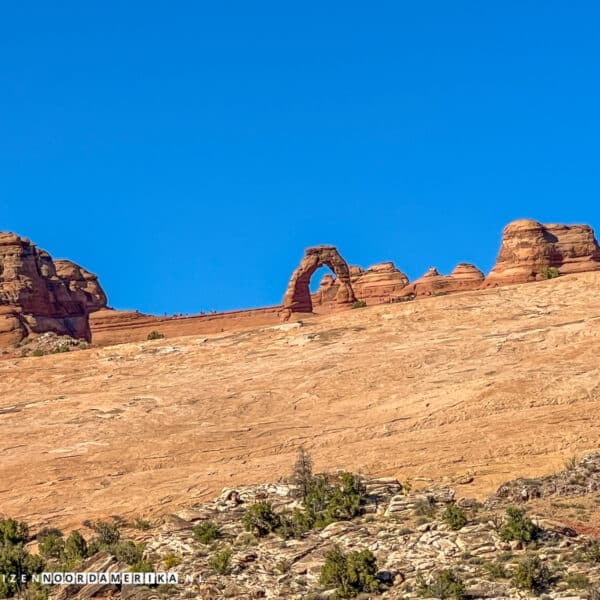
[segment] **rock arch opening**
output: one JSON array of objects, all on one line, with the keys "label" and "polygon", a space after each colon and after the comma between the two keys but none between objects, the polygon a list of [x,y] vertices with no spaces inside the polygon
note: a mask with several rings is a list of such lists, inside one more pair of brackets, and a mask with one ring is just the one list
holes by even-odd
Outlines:
[{"label": "rock arch opening", "polygon": [[350,305],[357,301],[351,284],[350,273],[348,265],[334,246],[322,245],[307,249],[298,267],[293,273],[289,282],[283,301],[283,308],[292,312],[312,312],[313,308],[310,290],[310,281],[315,272],[322,266],[327,266],[333,273],[339,286],[336,298],[336,305],[340,307]]}]

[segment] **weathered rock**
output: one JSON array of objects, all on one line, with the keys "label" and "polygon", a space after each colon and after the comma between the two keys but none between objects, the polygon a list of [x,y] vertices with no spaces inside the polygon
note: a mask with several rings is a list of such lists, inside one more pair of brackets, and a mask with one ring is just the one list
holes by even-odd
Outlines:
[{"label": "weathered rock", "polygon": [[500,250],[495,266],[485,280],[484,287],[488,287],[539,280],[543,278],[543,269],[551,267],[558,269],[560,274],[576,273],[585,271],[600,270],[600,249],[592,228],[587,225],[577,225],[569,226],[557,224],[542,224],[534,220],[525,219],[512,222],[505,227]]},{"label": "weathered rock", "polygon": [[[365,270],[357,266],[349,266],[352,287],[357,298],[364,301],[369,305],[375,305],[390,302],[390,298],[396,296],[408,283],[408,277],[402,272],[390,261],[374,265]],[[319,288],[312,298],[315,305],[325,306],[329,303],[335,302],[336,295],[339,289],[339,284],[333,276],[326,274],[321,280]]]},{"label": "weathered rock", "polygon": [[106,297],[95,276],[70,261],[61,261],[58,268],[48,253],[39,249],[28,240],[11,233],[0,233],[0,344],[5,345],[18,342],[31,334],[50,332],[90,341],[89,313],[106,305]]},{"label": "weathered rock", "polygon": [[312,312],[313,306],[309,286],[311,277],[319,267],[326,265],[335,273],[338,287],[335,298],[336,306],[341,307],[351,305],[356,299],[351,283],[349,267],[334,246],[323,245],[307,249],[299,266],[293,273],[283,300],[283,309],[295,312]]},{"label": "weathered rock", "polygon": [[441,275],[434,266],[430,268],[425,275],[403,288],[396,296],[400,298],[441,295],[451,293],[478,289],[482,284],[484,280],[484,276],[482,272],[473,265],[468,263],[459,263],[455,268],[450,275]]}]

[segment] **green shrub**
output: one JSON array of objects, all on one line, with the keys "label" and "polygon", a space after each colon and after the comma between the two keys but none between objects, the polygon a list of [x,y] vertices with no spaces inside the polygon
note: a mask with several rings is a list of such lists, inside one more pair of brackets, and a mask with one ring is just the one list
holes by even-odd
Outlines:
[{"label": "green shrub", "polygon": [[488,562],[483,565],[484,570],[489,577],[496,579],[506,578],[507,574],[503,564],[498,560],[494,562]]},{"label": "green shrub", "polygon": [[209,560],[209,565],[216,573],[221,574],[226,574],[229,572],[232,553],[231,548],[224,548],[217,551]]},{"label": "green shrub", "polygon": [[459,530],[466,525],[468,521],[466,513],[464,510],[455,504],[451,503],[452,504],[448,504],[443,514],[443,518],[444,520],[452,530]]},{"label": "green shrub", "polygon": [[556,278],[560,276],[560,273],[558,269],[554,267],[549,267],[545,266],[540,269],[540,276],[544,279],[549,279]]},{"label": "green shrub", "polygon": [[366,301],[362,300],[357,300],[352,304],[352,308],[354,309],[363,308],[367,306],[367,305]]},{"label": "green shrub", "polygon": [[510,506],[507,510],[507,520],[500,531],[500,536],[503,541],[517,541],[525,543],[531,542],[537,539],[541,532],[540,528],[535,525],[530,519],[526,517],[524,511]]},{"label": "green shrub", "polygon": [[170,552],[163,558],[163,563],[167,570],[179,565],[182,561],[181,557],[178,556]]},{"label": "green shrub", "polygon": [[42,557],[30,554],[28,550],[24,547],[22,541],[20,541],[14,544],[10,542],[0,545],[0,574],[15,575],[15,581],[10,577],[0,577],[0,598],[6,598],[11,597],[18,593],[24,586],[20,578],[24,577],[27,581],[34,574],[42,572],[45,565],[44,561]]},{"label": "green shrub", "polygon": [[165,338],[164,334],[161,333],[155,330],[153,330],[148,334],[147,339],[147,340],[151,341],[152,340],[163,339]]},{"label": "green shrub", "polygon": [[325,561],[320,574],[320,584],[324,586],[335,586],[337,598],[352,598],[363,592],[374,592],[378,590],[377,569],[376,559],[369,550],[357,551],[346,553],[338,546],[334,546],[325,556]]},{"label": "green shrub", "polygon": [[106,549],[111,546],[119,542],[121,535],[117,524],[104,521],[100,521],[93,524],[92,527],[96,534],[94,540],[100,548],[102,550]]},{"label": "green shrub", "polygon": [[517,588],[535,592],[542,592],[547,589],[551,582],[551,575],[549,570],[543,562],[537,557],[525,558],[518,563],[513,582]]},{"label": "green shrub", "polygon": [[132,527],[139,530],[143,531],[147,531],[151,529],[153,524],[149,521],[139,517],[137,517],[131,524]]},{"label": "green shrub", "polygon": [[65,543],[62,537],[55,533],[50,533],[41,538],[38,545],[39,554],[46,559],[60,559],[63,555]]},{"label": "green shrub", "polygon": [[312,479],[309,485],[304,503],[304,515],[298,515],[297,520],[303,523],[307,530],[314,528],[322,528],[335,521],[352,519],[361,513],[361,507],[364,501],[365,493],[365,487],[360,478],[351,473],[345,472],[340,476],[339,485],[331,485],[325,476],[317,476]]},{"label": "green shrub", "polygon": [[27,542],[29,538],[29,530],[28,525],[24,522],[20,522],[13,519],[0,519],[0,545],[13,545]]},{"label": "green shrub", "polygon": [[565,583],[572,589],[588,589],[590,586],[590,581],[588,577],[584,574],[580,573],[573,573],[564,578]]},{"label": "green shrub", "polygon": [[32,356],[36,357],[40,357],[46,355],[46,352],[43,350],[38,348],[38,349],[33,350],[32,355]]},{"label": "green shrub", "polygon": [[243,521],[245,529],[253,533],[259,537],[263,537],[275,531],[280,525],[280,518],[273,510],[272,505],[266,501],[262,501],[254,504],[247,509],[243,517]]},{"label": "green shrub", "polygon": [[141,560],[130,566],[130,572],[139,573],[149,573],[154,572],[154,568],[151,562],[145,560]]},{"label": "green shrub", "polygon": [[461,600],[465,598],[465,586],[459,575],[450,569],[446,569],[435,575],[432,579],[430,583],[426,583],[420,573],[417,579],[417,591],[420,597],[429,598],[438,598],[442,600],[450,599]]},{"label": "green shrub", "polygon": [[121,562],[131,565],[135,564],[141,561],[145,544],[137,544],[130,540],[125,541],[119,541],[106,548]]},{"label": "green shrub", "polygon": [[218,525],[212,521],[205,521],[193,527],[193,533],[196,540],[203,544],[207,545],[211,542],[219,537],[220,533]]},{"label": "green shrub", "polygon": [[600,542],[595,540],[587,545],[584,550],[583,553],[584,560],[595,563],[600,563]]},{"label": "green shrub", "polygon": [[86,541],[80,533],[79,531],[72,531],[65,542],[64,549],[64,553],[67,560],[72,561],[79,561],[86,557],[88,553],[88,549]]}]

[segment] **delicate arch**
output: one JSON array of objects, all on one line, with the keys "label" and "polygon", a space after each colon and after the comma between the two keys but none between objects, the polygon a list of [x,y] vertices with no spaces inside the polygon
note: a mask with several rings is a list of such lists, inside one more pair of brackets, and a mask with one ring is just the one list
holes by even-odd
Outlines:
[{"label": "delicate arch", "polygon": [[338,306],[350,305],[356,301],[350,278],[349,266],[334,246],[322,245],[307,249],[299,267],[292,273],[283,302],[283,308],[295,312],[312,312],[312,301],[309,286],[311,277],[318,268],[324,265],[328,266],[334,273],[339,287],[336,297],[336,302]]}]

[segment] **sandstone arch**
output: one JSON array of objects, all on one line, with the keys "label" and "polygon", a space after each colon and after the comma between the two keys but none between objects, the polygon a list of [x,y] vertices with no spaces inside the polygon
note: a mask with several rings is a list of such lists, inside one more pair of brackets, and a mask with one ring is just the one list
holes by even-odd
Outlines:
[{"label": "sandstone arch", "polygon": [[334,246],[322,245],[307,249],[298,267],[293,273],[288,285],[283,302],[283,309],[295,312],[312,312],[313,306],[309,286],[311,277],[318,268],[324,265],[328,266],[334,273],[339,287],[336,297],[336,304],[340,306],[351,305],[356,299],[351,283],[349,267]]}]

